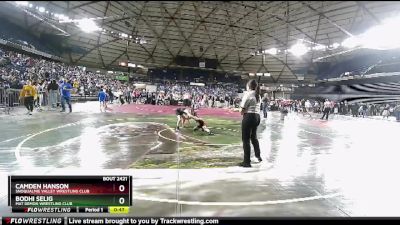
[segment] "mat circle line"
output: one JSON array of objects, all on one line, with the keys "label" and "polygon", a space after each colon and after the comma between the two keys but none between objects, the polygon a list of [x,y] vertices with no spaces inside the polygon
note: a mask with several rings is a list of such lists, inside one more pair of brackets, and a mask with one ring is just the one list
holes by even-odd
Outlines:
[{"label": "mat circle line", "polygon": [[[15,149],[14,156],[15,154],[16,162],[19,163],[17,162],[21,163],[22,161],[21,151],[23,144],[34,137],[39,135],[45,133],[67,127],[77,125],[84,122],[83,120],[72,123],[70,123],[59,126],[34,133],[27,137],[25,139],[18,143],[18,144]],[[158,123],[152,122],[132,122],[135,123],[144,123],[162,125],[167,125],[165,124]],[[122,121],[119,119],[115,119],[112,121]]]},{"label": "mat circle line", "polygon": [[139,200],[157,202],[169,203],[185,205],[209,206],[253,206],[272,205],[301,202],[316,200],[322,199],[326,199],[336,197],[340,195],[339,193],[332,193],[334,194],[320,195],[307,197],[288,199],[274,200],[260,201],[238,202],[211,202],[189,201],[185,201],[173,199],[158,198],[145,196],[146,195],[139,195],[133,196],[133,200]]}]

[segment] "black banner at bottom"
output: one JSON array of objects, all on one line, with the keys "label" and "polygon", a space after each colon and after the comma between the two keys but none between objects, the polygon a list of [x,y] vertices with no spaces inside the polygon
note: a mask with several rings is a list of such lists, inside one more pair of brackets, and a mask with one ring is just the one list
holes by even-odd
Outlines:
[{"label": "black banner at bottom", "polygon": [[317,224],[321,223],[325,224],[335,224],[335,223],[343,225],[344,222],[365,222],[368,220],[385,220],[388,222],[393,222],[399,225],[400,218],[393,218],[389,219],[381,218],[325,218],[322,217],[318,218],[305,218],[307,217],[299,218],[243,218],[227,217],[223,218],[195,217],[141,217],[143,218],[135,217],[109,217],[105,218],[91,217],[68,217],[65,225],[93,224],[91,225],[247,225],[258,224],[262,225],[269,224],[267,225],[278,224],[286,224],[288,223],[292,225],[303,224]]},{"label": "black banner at bottom", "polygon": [[221,225],[268,224],[268,225],[275,224],[307,224],[307,225],[320,223],[325,224],[338,224],[358,222],[376,221],[387,222],[395,224],[399,224],[400,218],[370,218],[366,217],[360,218],[294,218],[237,218],[233,217],[227,218],[216,218],[194,217],[69,217],[65,218],[61,217],[6,217],[2,218],[2,225],[81,225],[85,224],[98,225]]}]

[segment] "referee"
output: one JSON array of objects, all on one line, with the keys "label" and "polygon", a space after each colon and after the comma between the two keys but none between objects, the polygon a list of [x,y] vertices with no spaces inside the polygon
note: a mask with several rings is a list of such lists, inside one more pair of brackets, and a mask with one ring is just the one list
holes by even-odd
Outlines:
[{"label": "referee", "polygon": [[262,160],[260,154],[260,150],[259,143],[257,137],[257,129],[260,123],[260,117],[259,113],[260,107],[260,103],[259,86],[255,80],[250,80],[247,84],[247,91],[243,97],[240,105],[241,109],[241,114],[243,115],[242,124],[242,138],[244,153],[244,158],[243,162],[239,163],[239,166],[244,167],[251,167],[250,160],[250,151],[251,149],[250,144],[250,140],[254,148],[255,155],[260,163]]}]

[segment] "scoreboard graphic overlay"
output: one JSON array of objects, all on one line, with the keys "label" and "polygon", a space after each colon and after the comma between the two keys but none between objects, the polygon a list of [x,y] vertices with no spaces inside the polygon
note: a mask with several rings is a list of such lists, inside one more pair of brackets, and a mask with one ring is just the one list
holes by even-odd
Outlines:
[{"label": "scoreboard graphic overlay", "polygon": [[132,205],[132,176],[8,176],[8,204],[12,209],[12,213],[127,213]]}]

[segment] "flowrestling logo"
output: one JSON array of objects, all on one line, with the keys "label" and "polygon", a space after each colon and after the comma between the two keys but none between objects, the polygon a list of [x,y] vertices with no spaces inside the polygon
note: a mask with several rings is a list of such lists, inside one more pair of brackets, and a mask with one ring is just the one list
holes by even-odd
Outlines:
[{"label": "flowrestling logo", "polygon": [[16,224],[20,225],[25,224],[42,224],[51,225],[55,224],[60,225],[64,224],[64,219],[59,217],[55,218],[35,217],[37,218],[24,217],[20,218],[10,217],[5,217],[7,218],[3,218],[3,224],[11,224],[9,225]]},{"label": "flowrestling logo", "polygon": [[27,213],[71,213],[73,211],[72,208],[66,207],[32,207],[28,208],[24,208],[24,212]]},{"label": "flowrestling logo", "polygon": [[3,217],[2,221],[4,225],[65,225],[80,225],[84,224],[99,225],[223,225],[219,219],[209,218],[144,218],[122,217],[118,217],[112,218],[108,217],[90,217],[92,218],[84,217],[67,217],[65,221],[64,218],[60,217]]}]

